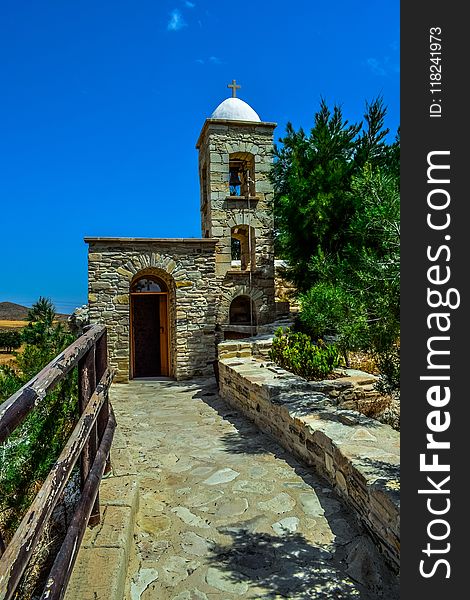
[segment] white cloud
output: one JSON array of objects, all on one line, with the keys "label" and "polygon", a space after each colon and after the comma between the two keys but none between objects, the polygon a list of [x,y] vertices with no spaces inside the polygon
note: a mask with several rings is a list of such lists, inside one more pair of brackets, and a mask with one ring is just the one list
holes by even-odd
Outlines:
[{"label": "white cloud", "polygon": [[367,65],[375,75],[384,76],[387,74],[386,71],[381,64],[381,63],[378,59],[374,58],[369,58],[365,61]]},{"label": "white cloud", "polygon": [[211,57],[203,58],[205,59],[199,58],[195,59],[195,62],[199,64],[207,64],[218,65],[223,64],[223,60],[216,56],[209,56]]},{"label": "white cloud", "polygon": [[191,2],[188,0],[185,1],[185,6],[188,8],[194,8],[196,6],[195,3]]},{"label": "white cloud", "polygon": [[387,77],[392,76],[399,73],[400,71],[399,63],[394,59],[387,56],[379,59],[371,57],[365,61],[366,66],[371,70],[373,74],[382,77]]},{"label": "white cloud", "polygon": [[167,25],[167,29],[170,31],[178,31],[187,25],[182,16],[180,11],[178,9],[174,9],[170,14],[170,18]]},{"label": "white cloud", "polygon": [[370,57],[365,60],[365,65],[371,70],[373,74],[382,77],[387,77],[392,76],[400,72],[399,60],[397,56],[399,51],[399,44],[395,39],[387,45],[390,51],[387,55],[376,57]]}]

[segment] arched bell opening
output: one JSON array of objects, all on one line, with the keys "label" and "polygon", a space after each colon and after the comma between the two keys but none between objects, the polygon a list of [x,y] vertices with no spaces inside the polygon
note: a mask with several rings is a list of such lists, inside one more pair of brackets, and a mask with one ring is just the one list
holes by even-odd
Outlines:
[{"label": "arched bell opening", "polygon": [[229,195],[235,197],[255,197],[255,159],[253,154],[246,152],[238,152],[229,154]]},{"label": "arched bell opening", "polygon": [[231,228],[231,268],[236,270],[239,269],[243,271],[248,270],[255,270],[255,265],[256,247],[255,230],[253,227],[246,225],[237,225]]},{"label": "arched bell opening", "polygon": [[256,308],[254,303],[249,296],[245,295],[238,296],[231,302],[229,312],[229,319],[230,325],[242,325],[255,326],[257,322]]}]

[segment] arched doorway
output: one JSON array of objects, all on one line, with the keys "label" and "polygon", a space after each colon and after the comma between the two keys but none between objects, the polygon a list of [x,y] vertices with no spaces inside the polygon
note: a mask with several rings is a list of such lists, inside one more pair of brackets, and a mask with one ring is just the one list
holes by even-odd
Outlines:
[{"label": "arched doorway", "polygon": [[235,325],[248,325],[255,326],[257,321],[256,313],[256,309],[254,304],[250,297],[246,295],[239,295],[231,303],[229,311],[229,323]]},{"label": "arched doorway", "polygon": [[131,284],[130,295],[131,378],[169,376],[169,338],[168,315],[168,288],[162,280],[152,275],[146,275],[137,279]]}]

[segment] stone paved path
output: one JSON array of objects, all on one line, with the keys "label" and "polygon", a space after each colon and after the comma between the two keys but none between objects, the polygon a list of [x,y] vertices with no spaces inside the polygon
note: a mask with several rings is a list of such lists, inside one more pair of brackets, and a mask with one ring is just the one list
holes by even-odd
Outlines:
[{"label": "stone paved path", "polygon": [[137,473],[140,480],[140,503],[135,534],[135,546],[129,569],[126,600],[203,600],[307,598],[326,599],[399,599],[396,580],[387,570],[367,537],[359,531],[353,518],[329,487],[219,398],[213,379],[199,379],[183,383],[164,381],[135,382],[112,386],[111,399],[118,423],[113,461],[115,476]]}]

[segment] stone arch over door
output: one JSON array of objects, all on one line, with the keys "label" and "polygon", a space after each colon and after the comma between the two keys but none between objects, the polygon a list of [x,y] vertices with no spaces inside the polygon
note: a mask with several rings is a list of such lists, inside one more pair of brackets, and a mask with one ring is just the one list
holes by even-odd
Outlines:
[{"label": "stone arch over door", "polygon": [[135,373],[135,363],[132,359],[134,350],[133,341],[134,329],[131,321],[133,317],[133,295],[131,292],[134,284],[138,281],[146,278],[160,280],[166,289],[166,313],[167,323],[159,325],[162,327],[167,326],[168,344],[168,376],[175,377],[176,373],[176,289],[175,282],[171,274],[157,267],[147,267],[137,271],[129,281],[129,353],[130,378],[140,375]]}]

